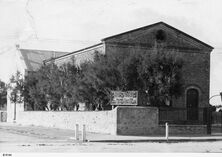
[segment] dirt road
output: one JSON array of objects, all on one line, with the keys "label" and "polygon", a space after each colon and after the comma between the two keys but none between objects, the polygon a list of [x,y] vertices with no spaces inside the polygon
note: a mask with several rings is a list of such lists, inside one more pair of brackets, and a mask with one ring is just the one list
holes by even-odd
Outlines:
[{"label": "dirt road", "polygon": [[[158,152],[216,152],[222,152],[222,141],[208,142],[187,142],[171,143],[145,142],[127,143],[121,142],[112,143],[102,142],[104,143],[96,142],[89,142],[83,143],[65,139],[55,137],[57,136],[49,136],[45,133],[47,129],[43,130],[41,134],[40,133],[36,134],[34,129],[33,132],[28,131],[26,132],[19,132],[13,131],[9,129],[5,130],[0,129],[0,152],[2,153],[9,152],[13,153],[14,152],[27,152],[31,153],[40,152],[61,153],[84,152]],[[52,133],[53,134],[52,130],[50,130]]]}]

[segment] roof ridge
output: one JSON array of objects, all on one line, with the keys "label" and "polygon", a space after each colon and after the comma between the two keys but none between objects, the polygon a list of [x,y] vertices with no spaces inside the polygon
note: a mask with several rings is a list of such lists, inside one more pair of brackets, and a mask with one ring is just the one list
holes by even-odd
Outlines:
[{"label": "roof ridge", "polygon": [[121,35],[129,33],[140,30],[141,29],[145,29],[145,28],[154,26],[160,24],[165,24],[165,23],[161,21],[159,22],[148,25],[140,27],[133,29],[120,33],[119,33],[115,35],[114,35],[101,39],[101,41],[104,41],[111,38]]},{"label": "roof ridge", "polygon": [[144,29],[155,26],[156,25],[162,24],[165,25],[165,26],[175,30],[184,35],[196,41],[197,42],[198,42],[209,48],[213,49],[213,47],[194,37],[176,28],[162,21],[156,23],[154,23],[150,25],[145,26],[134,29],[121,33],[111,36],[107,37],[102,39],[101,41],[104,41],[115,37],[129,33],[131,33],[139,30]]}]

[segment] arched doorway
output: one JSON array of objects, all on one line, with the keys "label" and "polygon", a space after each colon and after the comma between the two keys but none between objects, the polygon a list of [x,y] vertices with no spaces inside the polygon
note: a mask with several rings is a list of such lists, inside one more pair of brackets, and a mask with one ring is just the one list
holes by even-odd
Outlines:
[{"label": "arched doorway", "polygon": [[198,111],[199,97],[199,93],[197,89],[191,88],[192,89],[188,89],[186,94],[186,98],[187,114],[187,120],[189,121],[193,121],[198,120]]}]

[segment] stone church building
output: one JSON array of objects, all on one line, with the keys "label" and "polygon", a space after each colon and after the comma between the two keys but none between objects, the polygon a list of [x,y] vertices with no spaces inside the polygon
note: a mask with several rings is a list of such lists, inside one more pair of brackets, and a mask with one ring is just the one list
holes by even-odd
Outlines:
[{"label": "stone church building", "polygon": [[[210,55],[213,47],[181,31],[163,22],[159,22],[154,24],[143,27],[129,31],[109,37],[102,39],[100,43],[96,45],[89,47],[58,57],[54,58],[54,62],[58,65],[65,63],[70,61],[73,56],[75,57],[77,65],[78,64],[87,60],[92,60],[94,55],[96,51],[101,53],[106,54],[123,51],[130,52],[144,52],[148,53],[159,47],[163,48],[165,52],[170,52],[174,53],[184,59],[184,65],[182,70],[184,82],[184,89],[183,93],[181,97],[173,100],[171,108],[166,111],[160,111],[160,120],[163,119],[170,121],[170,120],[185,121],[203,121],[203,108],[208,107],[209,105],[209,96],[210,74]],[[45,60],[46,63],[51,61],[49,60]]]}]

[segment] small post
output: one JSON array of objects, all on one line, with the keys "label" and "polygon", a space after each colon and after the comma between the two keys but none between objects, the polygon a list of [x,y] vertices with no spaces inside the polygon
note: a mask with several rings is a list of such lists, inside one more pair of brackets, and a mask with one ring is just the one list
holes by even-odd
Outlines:
[{"label": "small post", "polygon": [[169,127],[167,122],[165,125],[166,132],[165,136],[167,141],[168,141],[169,135]]},{"label": "small post", "polygon": [[85,142],[86,142],[86,128],[84,124],[83,123],[82,132],[82,141]]},{"label": "small post", "polygon": [[79,126],[80,125],[76,124],[75,129],[75,139],[78,140],[79,140]]}]

